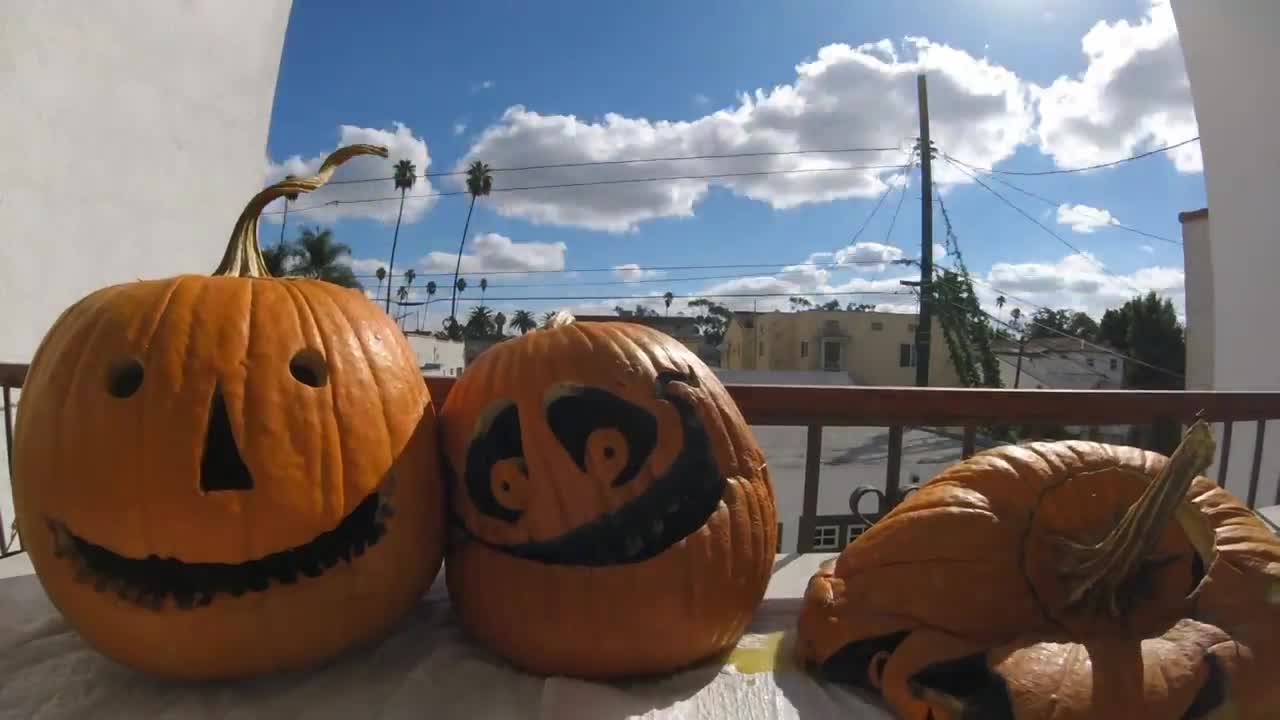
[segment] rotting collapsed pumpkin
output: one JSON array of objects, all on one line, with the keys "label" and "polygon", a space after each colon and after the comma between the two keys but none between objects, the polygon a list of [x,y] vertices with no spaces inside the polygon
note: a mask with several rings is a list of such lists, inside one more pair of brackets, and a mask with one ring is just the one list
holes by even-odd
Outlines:
[{"label": "rotting collapsed pumpkin", "polygon": [[487,349],[464,372],[443,403],[440,421],[456,536],[446,553],[445,574],[453,605],[463,625],[488,646],[526,670],[598,679],[675,671],[733,646],[745,629],[768,584],[777,540],[774,498],[764,457],[736,405],[718,380],[692,352],[666,334],[641,325],[622,322],[577,322],[562,312],[547,327]]},{"label": "rotting collapsed pumpkin", "polygon": [[14,442],[14,495],[20,532],[40,581],[69,624],[102,653],[146,673],[190,679],[242,676],[313,665],[382,635],[408,611],[439,571],[443,547],[444,501],[431,400],[406,340],[386,314],[360,292],[313,279],[269,277],[257,240],[259,214],[272,199],[320,188],[340,164],[361,155],[388,156],[382,147],[355,144],[332,153],[314,177],[284,180],[256,194],[239,218],[222,262],[212,277],[193,274],[98,289],[59,316],[35,354],[23,389]]},{"label": "rotting collapsed pumpkin", "polygon": [[1280,717],[1280,688],[1273,679],[1280,668],[1280,539],[1244,504],[1201,474],[1212,459],[1214,442],[1206,424],[1197,420],[1171,458],[1138,449],[1090,442],[1067,441],[995,448],[950,467],[894,509],[811,578],[800,620],[797,648],[801,659],[831,678],[879,691],[899,717],[916,719],[977,718],[1269,718]]}]

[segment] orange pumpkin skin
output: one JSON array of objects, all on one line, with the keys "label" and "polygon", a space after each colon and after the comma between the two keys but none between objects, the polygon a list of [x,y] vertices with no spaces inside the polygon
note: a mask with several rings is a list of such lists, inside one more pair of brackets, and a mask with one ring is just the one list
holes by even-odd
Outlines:
[{"label": "orange pumpkin skin", "polygon": [[731,647],[743,633],[768,584],[777,541],[774,499],[765,461],[737,407],[717,379],[690,351],[662,332],[630,323],[575,323],[529,333],[486,350],[455,384],[441,410],[442,441],[460,538],[449,548],[444,567],[449,591],[460,620],[482,642],[530,672],[598,678],[670,672]]},{"label": "orange pumpkin skin", "polygon": [[1163,456],[1133,448],[1072,441],[997,448],[950,467],[898,506],[811,578],[799,624],[797,648],[802,660],[822,668],[828,676],[877,689],[900,718],[1008,717],[1069,719],[1103,717],[1207,717],[1210,711],[1228,707],[1242,718],[1277,717],[1280,700],[1273,678],[1280,662],[1280,540],[1244,505],[1210,480],[1197,476],[1186,495],[1188,509],[1162,531],[1155,553],[1165,562],[1132,588],[1137,605],[1128,614],[1115,619],[1067,607],[1067,588],[1056,569],[1064,552],[1051,536],[1069,537],[1081,543],[1097,543],[1167,461]]},{"label": "orange pumpkin skin", "polygon": [[103,288],[78,301],[55,321],[33,359],[19,407],[14,443],[14,493],[19,529],[37,574],[52,602],[86,641],[109,657],[150,674],[192,679],[242,676],[313,665],[383,634],[407,612],[438,572],[443,552],[444,494],[440,476],[434,409],[407,341],[386,315],[360,292],[317,280],[185,275]]}]

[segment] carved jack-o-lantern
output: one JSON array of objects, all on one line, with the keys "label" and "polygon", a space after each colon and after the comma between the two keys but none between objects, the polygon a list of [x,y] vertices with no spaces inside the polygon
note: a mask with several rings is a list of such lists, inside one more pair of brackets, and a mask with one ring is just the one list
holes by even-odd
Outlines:
[{"label": "carved jack-o-lantern", "polygon": [[449,590],[462,622],[483,642],[521,666],[535,672],[594,678],[672,671],[726,649],[739,639],[766,589],[777,542],[774,500],[764,458],[741,414],[716,377],[691,351],[661,332],[637,324],[572,322],[565,315],[549,327],[490,348],[469,367],[452,389],[441,411],[442,440],[459,529],[444,561]]},{"label": "carved jack-o-lantern", "polygon": [[257,241],[257,215],[275,197],[317,189],[343,161],[360,154],[387,155],[379,146],[350,146],[333,153],[315,177],[284,180],[254,197],[237,224],[222,264],[212,277],[195,275],[117,285],[93,292],[65,311],[50,329],[33,359],[19,407],[14,450],[14,496],[23,543],[52,602],[91,645],[127,665],[161,675],[194,678],[246,675],[313,664],[384,633],[409,609],[438,571],[442,554],[444,513],[433,409],[411,349],[390,318],[360,292],[318,280],[269,277]]}]

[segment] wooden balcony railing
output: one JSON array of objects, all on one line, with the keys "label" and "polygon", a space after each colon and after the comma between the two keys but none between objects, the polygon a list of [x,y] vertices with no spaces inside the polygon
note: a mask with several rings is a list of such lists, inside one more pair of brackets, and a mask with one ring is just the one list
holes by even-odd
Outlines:
[{"label": "wooden balcony railing", "polygon": [[[911,428],[931,428],[945,436],[951,428],[960,447],[955,459],[972,455],[979,444],[978,428],[1002,425],[1025,427],[1073,426],[1086,429],[1085,435],[1096,438],[1105,426],[1151,427],[1159,420],[1186,424],[1198,415],[1216,425],[1221,455],[1209,473],[1255,508],[1262,482],[1268,420],[1280,420],[1280,392],[1118,391],[1027,390],[880,387],[731,385],[727,387],[752,427],[804,427],[803,501],[799,518],[779,518],[785,522],[796,522],[794,549],[799,553],[835,549],[855,536],[918,486],[901,480],[904,430]],[[819,495],[824,428],[887,427],[883,485],[856,486],[851,493],[848,514],[819,514]],[[0,364],[6,458],[11,445],[16,404],[26,372],[26,365]],[[9,530],[11,518],[0,517],[0,556],[22,552]],[[452,378],[426,378],[436,404],[442,404],[454,382]],[[1248,461],[1246,483],[1227,484],[1229,469]],[[1232,437],[1236,424],[1253,423],[1252,437]],[[1273,495],[1264,504],[1280,504],[1280,480],[1277,476]],[[1151,432],[1142,433],[1135,444],[1149,446]],[[867,495],[878,500],[875,510],[864,509]]]}]

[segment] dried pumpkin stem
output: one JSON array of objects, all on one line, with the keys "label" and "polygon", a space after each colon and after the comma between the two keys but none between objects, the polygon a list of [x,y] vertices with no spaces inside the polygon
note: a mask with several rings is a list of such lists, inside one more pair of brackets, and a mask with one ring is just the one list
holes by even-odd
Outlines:
[{"label": "dried pumpkin stem", "polygon": [[1177,448],[1157,475],[1106,538],[1096,545],[1079,545],[1066,540],[1065,544],[1073,546],[1072,566],[1065,569],[1066,574],[1074,579],[1068,598],[1068,607],[1085,606],[1095,609],[1104,605],[1113,617],[1121,613],[1119,598],[1123,587],[1153,550],[1165,526],[1172,520],[1179,505],[1183,502],[1193,480],[1211,464],[1215,448],[1215,441],[1206,423],[1198,419],[1188,430]]},{"label": "dried pumpkin stem", "polygon": [[218,276],[249,277],[271,277],[258,242],[258,222],[262,210],[275,199],[314,191],[326,183],[340,165],[354,157],[362,155],[375,155],[385,158],[389,155],[386,147],[364,144],[356,144],[340,148],[327,157],[315,175],[303,178],[291,178],[280,181],[262,190],[251,199],[237,220],[223,258],[213,275]]}]

